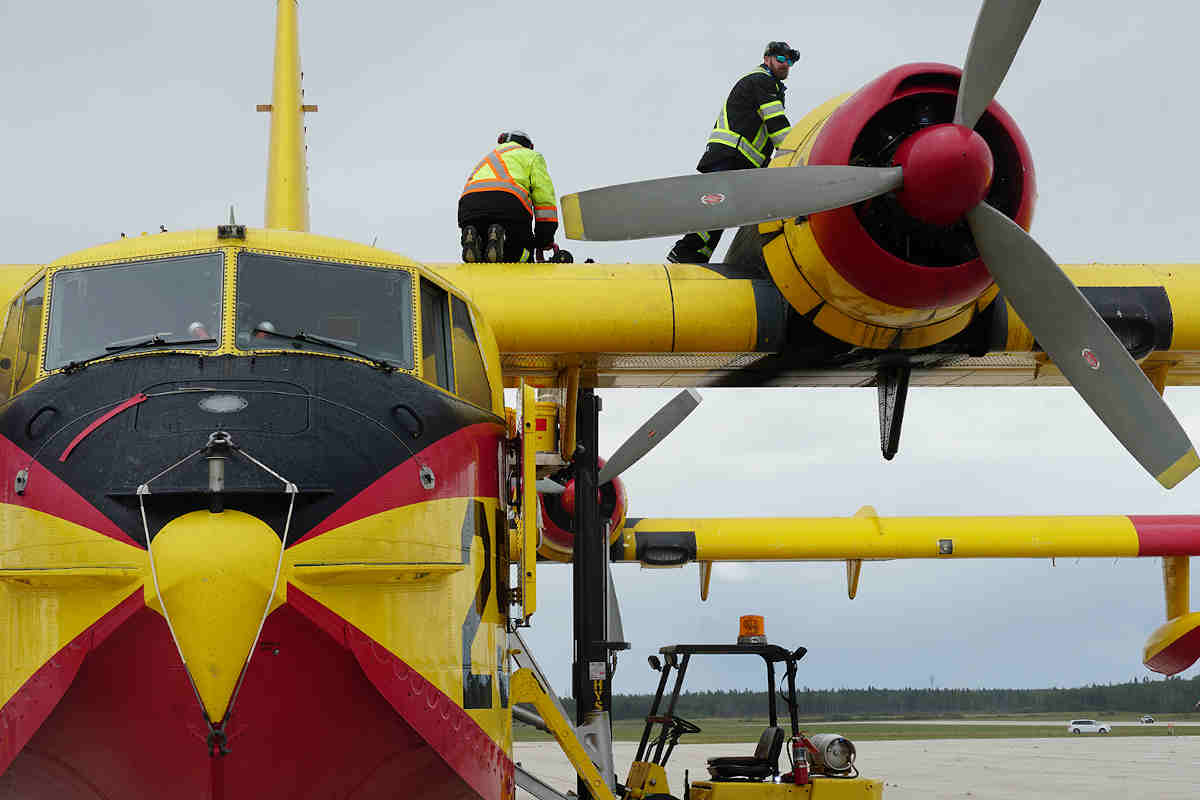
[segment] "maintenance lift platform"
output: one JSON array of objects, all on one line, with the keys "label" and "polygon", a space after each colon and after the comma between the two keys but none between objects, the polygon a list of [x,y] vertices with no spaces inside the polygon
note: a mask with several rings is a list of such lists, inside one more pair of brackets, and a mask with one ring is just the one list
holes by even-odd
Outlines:
[{"label": "maintenance lift platform", "polygon": [[[660,673],[660,679],[625,786],[627,800],[671,800],[665,767],[681,736],[699,733],[701,727],[675,714],[688,666],[694,656],[752,656],[762,658],[766,671],[768,723],[752,755],[724,756],[707,758],[708,780],[685,781],[683,800],[772,800],[776,798],[810,798],[814,800],[870,799],[882,797],[882,782],[859,777],[854,765],[855,749],[850,741],[836,734],[820,734],[810,737],[800,731],[795,682],[799,660],[808,652],[802,646],[792,651],[766,642],[761,617],[743,617],[738,644],[680,644],[660,648],[661,657],[649,656],[650,666]],[[779,696],[787,707],[790,729],[788,756],[791,768],[781,775],[779,768],[780,755],[784,752],[785,730],[779,724],[776,690],[776,665],[782,665],[786,689],[780,688]],[[664,694],[674,672],[673,688],[664,708]]]}]

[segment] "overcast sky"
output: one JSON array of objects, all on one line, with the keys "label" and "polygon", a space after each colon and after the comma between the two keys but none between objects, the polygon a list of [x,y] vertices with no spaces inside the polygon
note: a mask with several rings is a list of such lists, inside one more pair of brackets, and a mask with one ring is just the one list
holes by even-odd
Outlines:
[{"label": "overcast sky", "polygon": [[[733,11],[723,2],[438,4],[304,3],[301,22],[307,100],[322,110],[309,118],[313,231],[381,245],[426,262],[458,259],[455,205],[466,174],[503,128],[524,127],[545,155],[560,194],[614,182],[688,173],[694,168],[713,118],[733,81],[756,64],[765,41],[785,38],[803,54],[787,85],[790,118],[903,62],[934,61],[962,64],[978,5],[960,0],[926,0],[905,11],[880,0]],[[234,203],[240,222],[262,225],[268,119],[253,107],[270,99],[274,4],[265,0],[172,4],[111,0],[101,4],[0,3],[0,263],[41,263],[127,233],[216,226]],[[1190,513],[1200,512],[1200,476],[1167,493],[1145,474],[1070,390],[914,389],[898,458],[887,464],[879,456],[874,390],[706,390],[704,404],[665,444],[626,474],[633,516],[849,515],[869,503],[883,515]],[[709,603],[698,602],[696,570],[617,569],[632,653],[623,656],[616,691],[646,691],[655,683],[644,657],[666,643],[733,640],[739,613],[763,613],[772,642],[809,647],[800,682],[810,686],[1068,686],[1141,677],[1141,645],[1164,618],[1160,564],[1147,560],[867,563],[857,601],[846,599],[842,564],[723,566],[716,571]],[[1060,262],[1196,262],[1195,13],[1182,4],[1121,6],[1051,0],[1042,7],[998,99],[1022,127],[1032,149],[1041,194],[1032,232]],[[540,572],[541,607],[531,641],[560,692],[569,690],[570,569],[550,567]],[[609,453],[673,392],[606,390],[601,433]],[[570,246],[580,260],[661,262],[670,240]],[[757,670],[697,662],[691,688],[758,686]],[[1167,398],[1193,439],[1200,439],[1200,390],[1173,389]]]}]

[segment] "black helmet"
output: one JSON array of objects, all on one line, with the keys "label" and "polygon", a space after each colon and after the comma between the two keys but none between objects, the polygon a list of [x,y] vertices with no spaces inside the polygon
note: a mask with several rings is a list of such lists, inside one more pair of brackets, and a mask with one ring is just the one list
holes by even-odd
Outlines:
[{"label": "black helmet", "polygon": [[781,41],[772,41],[767,44],[764,53],[764,57],[769,56],[782,56],[787,57],[793,64],[798,61],[800,56],[799,52],[789,46],[787,42]]},{"label": "black helmet", "polygon": [[497,144],[504,144],[510,142],[515,142],[529,149],[534,149],[532,141],[528,134],[520,130],[511,130],[500,133],[497,140]]}]

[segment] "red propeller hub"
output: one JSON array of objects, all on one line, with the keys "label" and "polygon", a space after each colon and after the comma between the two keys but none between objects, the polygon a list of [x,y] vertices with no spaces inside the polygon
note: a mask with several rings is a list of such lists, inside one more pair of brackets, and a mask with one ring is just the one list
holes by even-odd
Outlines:
[{"label": "red propeller hub", "polygon": [[573,517],[575,514],[575,480],[573,479],[567,483],[564,491],[559,497],[560,503],[565,512]]},{"label": "red propeller hub", "polygon": [[902,207],[915,218],[931,224],[946,226],[957,221],[984,199],[991,184],[994,166],[992,153],[984,139],[975,131],[960,125],[946,123],[923,128],[906,139],[896,151],[893,163],[903,168],[903,188],[895,194]]},{"label": "red propeller hub", "polygon": [[[567,483],[564,491],[559,497],[559,501],[564,511],[573,517],[575,514],[576,493],[575,488],[576,486],[574,478]],[[601,498],[602,494],[600,486],[597,489],[597,501],[602,502]]]}]

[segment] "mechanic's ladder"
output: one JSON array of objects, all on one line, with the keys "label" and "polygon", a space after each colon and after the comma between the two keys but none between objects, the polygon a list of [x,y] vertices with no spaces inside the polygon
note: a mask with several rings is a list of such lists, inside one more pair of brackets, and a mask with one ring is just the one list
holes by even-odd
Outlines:
[{"label": "mechanic's ladder", "polygon": [[[518,632],[512,632],[517,646],[509,651],[518,668],[511,677],[511,700],[514,717],[540,728],[552,734],[580,777],[587,785],[593,800],[616,800],[612,787],[612,766],[611,739],[607,729],[591,731],[587,725],[577,729],[570,724],[557,696]],[[515,769],[517,785],[540,800],[567,800],[567,796],[550,787],[518,765]],[[535,706],[540,718],[516,708],[516,703],[530,703]],[[602,775],[597,763],[607,766],[608,780]]]}]

